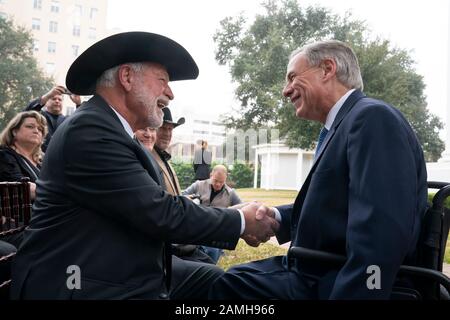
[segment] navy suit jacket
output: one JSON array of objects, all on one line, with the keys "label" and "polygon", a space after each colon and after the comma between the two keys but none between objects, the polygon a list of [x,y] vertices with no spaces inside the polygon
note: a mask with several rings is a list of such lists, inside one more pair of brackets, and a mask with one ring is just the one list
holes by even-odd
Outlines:
[{"label": "navy suit jacket", "polygon": [[[231,249],[235,247],[239,238],[241,223],[240,213],[236,210],[201,207],[184,197],[175,197],[164,191],[158,183],[159,176],[147,152],[126,133],[116,114],[100,96],[94,96],[61,124],[53,136],[45,156],[40,176],[37,182],[37,195],[33,208],[33,215],[30,225],[24,232],[24,239],[13,262],[11,298],[38,299],[99,299],[158,298],[165,290],[163,266],[163,248],[165,242],[200,244]],[[66,272],[70,265],[79,266],[81,273],[81,289],[69,289],[66,283],[70,274]]]},{"label": "navy suit jacket", "polygon": [[[423,153],[415,134],[401,113],[384,102],[366,97],[361,91],[356,90],[348,98],[338,113],[327,136],[320,149],[310,172],[293,205],[278,207],[282,217],[281,228],[277,236],[281,243],[291,240],[293,245],[344,255],[348,258],[343,268],[337,269],[304,261],[295,261],[295,268],[316,280],[320,297],[326,299],[388,299],[399,267],[405,261],[413,259],[422,219],[427,207],[427,177]],[[367,280],[373,273],[366,269],[373,264],[380,268],[381,289],[368,289]]]}]

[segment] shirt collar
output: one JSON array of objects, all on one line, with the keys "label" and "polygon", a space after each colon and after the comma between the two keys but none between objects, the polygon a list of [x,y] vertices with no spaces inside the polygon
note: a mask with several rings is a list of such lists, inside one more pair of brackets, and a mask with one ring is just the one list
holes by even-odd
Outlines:
[{"label": "shirt collar", "polygon": [[356,89],[351,89],[345,93],[335,104],[331,109],[328,114],[326,120],[324,127],[329,131],[335,119],[337,114],[347,99],[355,90]]},{"label": "shirt collar", "polygon": [[134,137],[134,134],[131,127],[125,118],[119,113],[111,106],[110,106],[113,111],[115,112],[123,126],[128,135],[132,138]]}]

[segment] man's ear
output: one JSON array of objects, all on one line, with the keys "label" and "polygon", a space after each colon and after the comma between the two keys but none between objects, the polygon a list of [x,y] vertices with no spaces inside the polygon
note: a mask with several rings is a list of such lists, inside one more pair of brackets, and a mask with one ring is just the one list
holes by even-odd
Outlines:
[{"label": "man's ear", "polygon": [[323,78],[328,80],[334,76],[335,76],[336,72],[336,62],[332,59],[325,59],[321,62],[320,67],[322,68],[323,72]]},{"label": "man's ear", "polygon": [[125,64],[124,64],[119,67],[118,72],[118,79],[120,84],[124,89],[127,92],[131,91],[133,78],[136,76],[134,72],[129,65]]}]

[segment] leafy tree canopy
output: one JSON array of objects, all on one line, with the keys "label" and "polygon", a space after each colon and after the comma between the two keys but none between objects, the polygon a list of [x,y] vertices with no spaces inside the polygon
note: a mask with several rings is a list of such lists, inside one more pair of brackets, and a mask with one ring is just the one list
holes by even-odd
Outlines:
[{"label": "leafy tree canopy", "polygon": [[23,28],[14,26],[12,21],[0,17],[0,129],[3,129],[9,120],[20,111],[22,111],[33,97],[41,95],[49,90],[52,84],[52,80],[44,76],[41,70],[38,68],[36,60],[33,56],[32,51],[33,40],[31,34]]}]

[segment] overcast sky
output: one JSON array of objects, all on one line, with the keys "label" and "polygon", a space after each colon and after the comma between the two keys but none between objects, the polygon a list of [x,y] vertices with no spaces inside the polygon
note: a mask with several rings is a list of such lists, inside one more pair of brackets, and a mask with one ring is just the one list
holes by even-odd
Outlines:
[{"label": "overcast sky", "polygon": [[[233,88],[227,67],[218,65],[214,59],[214,43],[211,37],[219,27],[219,21],[228,16],[242,12],[252,20],[256,13],[264,11],[260,7],[261,0],[162,0],[158,1],[134,0],[109,0],[108,28],[118,28],[122,31],[145,31],[157,33],[170,37],[185,47],[195,59],[200,69],[200,74],[197,80],[174,82],[172,86],[176,99],[171,103],[174,116],[189,116],[188,112],[207,114],[213,116],[230,111],[233,106],[238,106],[238,102],[234,100]],[[408,50],[416,63],[416,71],[423,76],[427,87],[425,92],[430,110],[445,120],[446,113],[448,66],[448,23],[449,17],[448,0],[378,0],[374,1],[360,0],[303,0],[299,2],[303,5],[317,4],[329,8],[334,12],[340,14],[350,10],[355,18],[365,20],[373,35],[388,39],[397,47]]]}]

